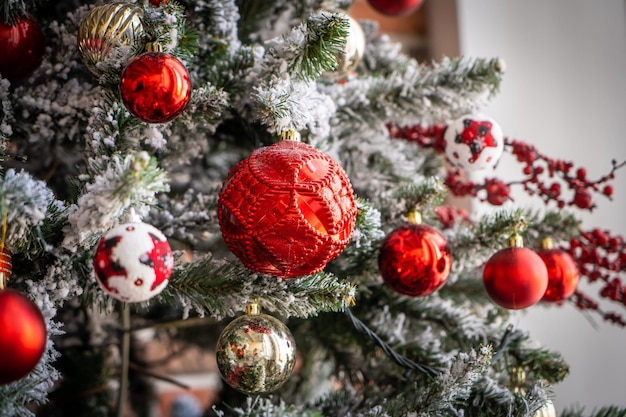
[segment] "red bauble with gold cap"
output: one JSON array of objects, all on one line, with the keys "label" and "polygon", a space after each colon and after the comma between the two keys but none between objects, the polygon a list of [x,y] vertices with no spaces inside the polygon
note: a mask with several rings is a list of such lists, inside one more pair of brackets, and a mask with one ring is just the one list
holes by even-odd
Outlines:
[{"label": "red bauble with gold cap", "polygon": [[452,257],[446,240],[438,231],[429,225],[417,223],[411,223],[396,228],[386,237],[381,246],[378,260],[379,270],[386,284],[399,293],[415,297],[428,295],[439,289],[445,284],[450,272],[452,261]]},{"label": "red bauble with gold cap", "polygon": [[32,74],[36,68],[37,69],[41,63],[45,47],[45,42],[42,30],[38,22],[31,17],[27,16],[16,19],[18,20],[9,24],[2,22],[2,18],[0,18],[0,74],[9,80],[13,81],[25,78]]},{"label": "red bauble with gold cap", "polygon": [[511,246],[497,252],[487,261],[483,273],[484,288],[492,300],[497,304],[508,309],[524,309],[537,303],[544,295],[548,285],[548,272],[546,266],[540,256],[530,249],[524,247],[520,235],[514,235],[511,239]]},{"label": "red bauble with gold cap", "polygon": [[47,337],[46,327],[43,316],[35,303],[19,292],[9,289],[1,289],[0,294],[0,385],[11,383],[24,377],[33,370],[39,361],[45,349]]},{"label": "red bauble with gold cap", "polygon": [[149,46],[157,50],[147,52],[135,58],[127,65],[122,74],[120,82],[120,92],[122,100],[127,110],[135,117],[147,123],[166,123],[177,117],[186,107],[191,97],[192,88],[190,75],[183,63],[172,55],[158,51],[158,46]]},{"label": "red bauble with gold cap", "polygon": [[423,1],[424,0],[368,0],[369,5],[380,13],[390,16],[399,16],[406,15],[413,12],[419,8]]},{"label": "red bauble with gold cap", "polygon": [[289,131],[282,140],[272,145],[255,150],[248,158],[233,167],[224,182],[218,199],[218,217],[223,238],[231,251],[249,268],[257,272],[287,278],[312,274],[323,269],[327,263],[339,255],[347,245],[355,225],[357,210],[352,188],[347,175],[340,165],[329,156],[307,144],[287,138],[297,138],[297,132]]},{"label": "red bauble with gold cap", "polygon": [[541,243],[542,247],[537,253],[545,263],[548,271],[548,287],[541,301],[548,302],[558,302],[567,299],[573,294],[577,287],[579,280],[579,273],[577,265],[569,253],[561,249],[555,248],[552,239],[548,238],[544,238]]}]

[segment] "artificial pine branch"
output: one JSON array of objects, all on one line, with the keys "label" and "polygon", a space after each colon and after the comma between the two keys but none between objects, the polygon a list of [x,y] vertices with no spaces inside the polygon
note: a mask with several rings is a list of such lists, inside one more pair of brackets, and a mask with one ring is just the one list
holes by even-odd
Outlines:
[{"label": "artificial pine branch", "polygon": [[206,315],[219,319],[233,316],[237,313],[244,311],[248,302],[257,296],[261,305],[265,310],[273,312],[286,318],[291,316],[303,318],[315,316],[324,311],[340,311],[349,299],[354,296],[355,289],[349,282],[341,281],[331,274],[319,273],[295,279],[284,279],[256,274],[239,263],[216,261],[208,256],[198,261],[190,263],[174,271],[169,284],[162,294],[165,301],[179,299],[184,308],[191,308]]}]

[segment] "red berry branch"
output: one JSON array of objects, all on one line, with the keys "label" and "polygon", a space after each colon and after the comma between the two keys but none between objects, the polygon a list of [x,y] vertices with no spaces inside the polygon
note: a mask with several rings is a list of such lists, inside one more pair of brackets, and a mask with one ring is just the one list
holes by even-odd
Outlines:
[{"label": "red berry branch", "polygon": [[[585,168],[580,167],[576,168],[572,162],[549,157],[538,151],[536,147],[517,140],[504,139],[505,150],[513,154],[521,165],[522,180],[506,182],[498,178],[485,178],[481,184],[465,179],[461,170],[454,168],[447,169],[445,184],[454,195],[476,197],[498,207],[511,198],[511,186],[520,185],[528,195],[539,197],[547,205],[553,202],[559,208],[571,206],[584,210],[591,210],[595,207],[594,195],[599,193],[610,199],[613,194],[613,187],[607,183],[615,177],[615,171],[626,165],[626,161],[619,163],[612,161],[612,168],[609,173],[595,180],[588,180]],[[594,229],[590,231],[582,231],[580,235],[571,239],[569,248],[562,248],[570,253],[577,265],[581,276],[586,276],[589,282],[602,282],[602,287],[599,293],[601,297],[626,307],[626,287],[617,275],[626,271],[626,254],[624,250],[626,245],[622,236],[613,236],[607,231]],[[403,139],[416,143],[422,147],[431,148],[440,153],[445,153],[446,143],[444,139],[446,125],[400,127],[388,125],[391,138]],[[604,312],[598,303],[577,289],[571,299],[579,309],[596,311],[605,320],[626,328],[626,322],[620,314],[613,312]],[[450,226],[467,215],[461,213],[450,207],[442,207],[436,211],[443,226]],[[564,188],[572,191],[568,194],[564,193]]]}]

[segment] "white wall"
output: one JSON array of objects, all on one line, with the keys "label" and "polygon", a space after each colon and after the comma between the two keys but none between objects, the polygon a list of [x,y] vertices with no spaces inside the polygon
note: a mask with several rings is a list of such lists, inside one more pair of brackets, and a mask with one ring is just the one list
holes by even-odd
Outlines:
[{"label": "white wall", "polygon": [[[626,160],[626,3],[622,0],[458,0],[458,19],[460,27],[461,53],[468,56],[503,57],[507,68],[500,95],[483,112],[498,120],[507,137],[519,139],[534,144],[547,155],[573,161],[578,165],[586,167],[590,178],[596,178],[608,172],[612,159]],[[544,346],[562,353],[571,366],[571,372],[566,381],[554,387],[557,411],[577,403],[590,409],[602,405],[626,405],[626,329],[603,323],[595,314],[592,321],[570,304],[561,308],[533,306],[514,320],[519,328],[528,330]],[[613,203],[599,197],[598,208],[590,215],[580,215],[585,228],[602,227],[626,237],[626,169],[618,170]],[[495,173],[498,177],[515,178],[519,172],[519,166],[504,159]],[[515,193],[516,204],[525,207],[531,204],[522,193]],[[586,292],[597,299],[598,287],[593,286]],[[626,315],[626,309],[613,304],[609,307]],[[546,207],[541,203],[534,201],[536,208]]]}]

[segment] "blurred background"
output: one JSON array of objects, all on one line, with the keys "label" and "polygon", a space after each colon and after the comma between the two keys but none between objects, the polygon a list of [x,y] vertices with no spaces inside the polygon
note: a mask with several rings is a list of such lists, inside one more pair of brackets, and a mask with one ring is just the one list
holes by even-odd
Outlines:
[{"label": "blurred background", "polygon": [[[387,32],[404,44],[406,51],[419,59],[438,59],[445,56],[501,57],[507,66],[500,93],[483,112],[498,121],[507,137],[533,144],[547,156],[571,161],[586,168],[589,178],[598,178],[611,170],[611,160],[626,161],[626,2],[622,0],[535,0],[513,1],[491,0],[426,0],[415,14],[398,19],[382,17],[369,10],[365,0],[357,0],[351,13],[354,17],[366,17],[380,21],[381,32]],[[577,404],[589,409],[602,405],[626,405],[626,330],[582,313],[571,302],[561,307],[535,306],[516,315],[513,325],[530,332],[537,341],[550,349],[560,351],[571,366],[570,376],[562,383],[554,387],[556,411]],[[599,197],[594,212],[577,214],[586,230],[596,227],[610,230],[615,234],[626,236],[626,169],[617,172],[613,202]],[[494,172],[485,175],[512,180],[520,177],[520,166],[505,155]],[[533,200],[518,189],[513,192],[514,201],[504,207],[532,207],[540,211],[546,207],[541,201]],[[490,206],[473,203],[472,209],[477,216],[494,209]],[[598,288],[584,282],[581,287],[597,299]]]}]

